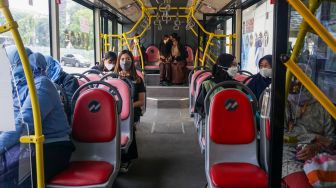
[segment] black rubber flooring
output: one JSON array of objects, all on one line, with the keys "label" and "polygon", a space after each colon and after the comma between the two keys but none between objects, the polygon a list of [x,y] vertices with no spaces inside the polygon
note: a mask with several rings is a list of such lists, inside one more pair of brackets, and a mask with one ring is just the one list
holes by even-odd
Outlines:
[{"label": "black rubber flooring", "polygon": [[146,115],[141,118],[141,123],[136,132],[139,157],[132,165],[126,174],[119,174],[112,188],[203,188],[206,182],[204,166],[204,158],[200,151],[197,139],[196,130],[190,117],[189,119],[188,109],[147,109]]}]

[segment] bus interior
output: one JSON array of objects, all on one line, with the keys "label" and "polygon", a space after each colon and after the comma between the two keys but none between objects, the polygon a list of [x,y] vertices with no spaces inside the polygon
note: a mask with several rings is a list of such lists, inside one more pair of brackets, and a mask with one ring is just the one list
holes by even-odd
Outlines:
[{"label": "bus interior", "polygon": [[[16,187],[85,188],[102,187],[125,188],[196,188],[200,187],[217,188],[277,188],[336,187],[336,6],[336,0],[98,0],[0,0],[0,55],[2,67],[0,71],[0,169],[0,187]],[[75,80],[73,86],[60,79],[49,75],[53,73]],[[61,137],[59,120],[61,115],[64,126]]]}]

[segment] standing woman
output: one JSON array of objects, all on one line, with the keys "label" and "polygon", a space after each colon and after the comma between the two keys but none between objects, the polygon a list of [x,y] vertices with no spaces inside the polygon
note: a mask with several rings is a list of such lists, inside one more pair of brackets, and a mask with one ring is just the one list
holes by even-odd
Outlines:
[{"label": "standing woman", "polygon": [[105,53],[104,56],[103,60],[97,65],[91,68],[92,69],[98,70],[102,72],[108,72],[113,71],[116,63],[117,57],[117,56],[114,52],[110,51],[109,51]]},{"label": "standing woman", "polygon": [[180,44],[180,37],[175,33],[172,34],[172,39],[171,58],[172,58],[171,62],[172,80],[172,84],[183,84],[185,81],[186,69],[187,61],[186,63],[187,54],[186,50],[184,46]]},{"label": "standing woman", "polygon": [[170,41],[169,43],[169,36],[165,34],[161,40],[159,47],[160,55],[160,62],[159,66],[160,70],[160,85],[169,85],[171,80],[171,67],[169,57],[170,59],[170,54],[172,45]]},{"label": "standing woman", "polygon": [[[119,54],[118,58],[115,69],[114,68],[115,73],[118,73],[120,78],[128,78],[132,80],[134,85],[133,108],[134,106],[134,125],[138,123],[139,123],[141,114],[141,107],[144,106],[145,100],[145,94],[146,90],[142,79],[137,75],[134,63],[134,61],[132,53],[128,50],[124,50]],[[137,159],[138,157],[137,147],[136,144],[135,129],[133,129],[133,139],[127,153],[122,153],[121,158],[122,162],[121,167],[121,172],[127,172],[132,160]]]}]

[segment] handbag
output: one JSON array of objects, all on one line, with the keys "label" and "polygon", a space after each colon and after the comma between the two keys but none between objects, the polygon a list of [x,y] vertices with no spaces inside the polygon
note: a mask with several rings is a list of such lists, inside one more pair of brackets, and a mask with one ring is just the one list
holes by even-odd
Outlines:
[{"label": "handbag", "polygon": [[315,156],[309,160],[305,161],[305,163],[303,167],[304,171],[306,174],[310,184],[314,187],[336,187],[336,155],[331,155],[327,153],[320,153]]}]

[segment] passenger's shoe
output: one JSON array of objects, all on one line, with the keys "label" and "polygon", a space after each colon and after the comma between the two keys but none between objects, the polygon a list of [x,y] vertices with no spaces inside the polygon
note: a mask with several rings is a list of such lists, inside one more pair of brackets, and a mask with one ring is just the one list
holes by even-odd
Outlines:
[{"label": "passenger's shoe", "polygon": [[160,81],[159,85],[162,86],[164,86],[163,81]]},{"label": "passenger's shoe", "polygon": [[168,86],[168,84],[165,80],[163,83],[163,86]]},{"label": "passenger's shoe", "polygon": [[127,173],[132,163],[130,160],[129,162],[121,163],[120,168],[120,172],[123,173]]}]

